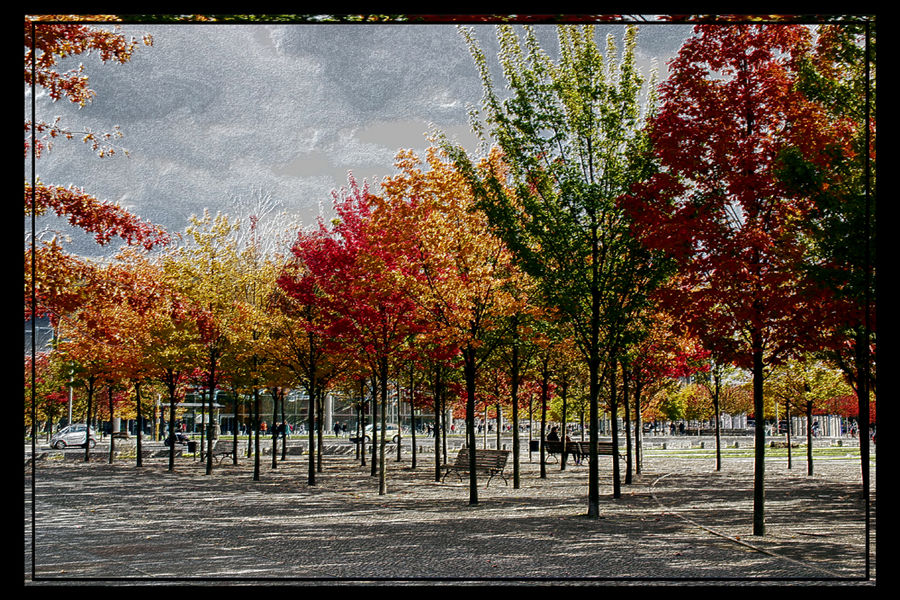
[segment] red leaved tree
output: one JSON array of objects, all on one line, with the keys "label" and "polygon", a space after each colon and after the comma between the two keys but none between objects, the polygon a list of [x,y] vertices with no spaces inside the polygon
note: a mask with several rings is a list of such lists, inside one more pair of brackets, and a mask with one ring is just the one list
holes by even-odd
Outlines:
[{"label": "red leaved tree", "polygon": [[779,151],[800,136],[816,135],[814,131],[792,129],[792,122],[808,122],[809,102],[795,89],[795,60],[809,48],[809,31],[801,25],[739,25],[698,25],[671,64],[670,76],[660,87],[661,108],[651,121],[652,138],[661,171],[638,189],[632,213],[643,228],[640,234],[646,243],[667,250],[680,266],[680,280],[664,297],[711,351],[753,371],[755,412],[757,417],[754,499],[754,535],[764,535],[764,433],[761,420],[763,413],[763,366],[803,347],[817,303],[813,286],[800,275],[803,249],[798,233],[800,225],[811,208],[808,201],[782,184],[776,173]]},{"label": "red leaved tree", "polygon": [[[83,107],[95,94],[89,87],[83,66],[63,73],[59,68],[61,59],[74,55],[97,54],[102,61],[128,62],[138,42],[122,34],[113,27],[98,27],[76,21],[116,21],[115,17],[83,15],[44,15],[24,18],[25,74],[26,93],[36,94],[38,87],[47,92],[52,100],[66,99]],[[168,236],[162,228],[144,221],[115,204],[99,200],[80,187],[52,185],[43,182],[33,173],[33,179],[24,183],[24,215],[35,218],[51,212],[67,220],[69,224],[93,235],[98,244],[105,245],[117,236],[129,244],[141,245],[148,249],[168,242]],[[25,252],[25,318],[48,315],[53,319],[73,309],[82,299],[78,288],[87,278],[82,261],[63,251],[59,241],[55,239],[39,244],[33,238]],[[55,140],[80,137],[100,158],[118,153],[113,140],[122,135],[118,132],[97,132],[87,129],[76,130],[62,124],[58,117],[51,122],[25,118],[25,158],[37,159],[50,150]],[[150,37],[144,37],[144,44],[151,45]]]},{"label": "red leaved tree", "polygon": [[366,185],[360,187],[351,176],[349,189],[335,195],[335,209],[337,216],[330,227],[321,220],[316,235],[299,237],[293,248],[294,255],[305,268],[294,294],[306,288],[311,295],[309,300],[318,304],[327,315],[326,334],[346,350],[363,356],[380,387],[381,413],[378,469],[380,494],[386,494],[386,484],[384,459],[388,376],[390,369],[397,366],[405,344],[419,329],[417,307],[403,287],[400,271],[402,267],[402,231],[394,226],[388,210],[379,211],[380,200],[370,193]]}]

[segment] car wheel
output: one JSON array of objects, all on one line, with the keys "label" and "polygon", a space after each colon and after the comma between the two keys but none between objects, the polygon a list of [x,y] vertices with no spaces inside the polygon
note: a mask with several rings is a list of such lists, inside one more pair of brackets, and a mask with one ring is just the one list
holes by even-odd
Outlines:
[{"label": "car wheel", "polygon": [[96,441],[92,439],[90,441],[89,439],[88,446],[90,448],[94,448],[96,445]]},{"label": "car wheel", "polygon": [[65,449],[66,445],[64,441],[60,440],[54,444],[53,448],[56,449]]},{"label": "car wheel", "polygon": [[392,439],[393,443],[395,443],[395,444],[399,442],[400,438],[399,433],[398,435],[394,435]]}]

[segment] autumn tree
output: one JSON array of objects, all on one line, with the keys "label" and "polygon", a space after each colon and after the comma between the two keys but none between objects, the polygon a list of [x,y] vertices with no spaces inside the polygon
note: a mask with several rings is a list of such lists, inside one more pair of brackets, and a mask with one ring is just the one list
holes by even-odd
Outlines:
[{"label": "autumn tree", "polygon": [[[696,377],[703,378],[708,366],[706,359],[710,354],[687,331],[674,316],[664,311],[658,299],[658,293],[665,290],[670,281],[660,287],[653,295],[655,302],[635,318],[631,332],[633,340],[622,359],[622,384],[626,417],[630,416],[628,398],[633,399],[634,415],[634,465],[639,474],[642,466],[642,414],[646,403],[655,393],[675,380]],[[714,411],[718,415],[716,402],[712,402]],[[630,460],[625,463],[628,470],[632,466]],[[717,445],[720,438],[716,435]],[[625,433],[630,433],[630,426]],[[630,480],[628,472],[625,477]]]},{"label": "autumn tree", "polygon": [[[204,386],[206,390],[204,401],[211,406],[220,374],[219,370],[223,354],[227,349],[239,312],[237,308],[241,267],[236,237],[240,224],[225,214],[212,215],[206,210],[202,216],[192,216],[190,225],[185,230],[185,244],[172,250],[165,258],[164,267],[176,292],[191,306],[191,313],[196,322],[203,358],[198,364],[205,374]],[[214,426],[211,420],[202,432],[201,443],[205,445],[206,475],[212,473],[212,449]]]},{"label": "autumn tree", "polygon": [[767,383],[773,395],[784,402],[787,415],[791,405],[801,409],[806,418],[807,456],[807,474],[813,476],[813,438],[815,434],[813,424],[813,413],[823,410],[833,398],[846,395],[850,392],[850,387],[846,382],[842,372],[817,359],[810,353],[799,359],[793,359],[775,369]]},{"label": "autumn tree", "polygon": [[[24,368],[25,423],[31,426],[35,436],[41,428],[40,423],[44,422],[48,440],[53,431],[53,424],[59,422],[69,398],[69,384],[68,379],[70,368],[60,360],[57,352],[40,352],[33,355],[26,355]],[[36,403],[33,407],[31,401],[33,397]],[[32,412],[36,418],[32,423]],[[32,374],[34,374],[34,383],[32,383]]]},{"label": "autumn tree", "polygon": [[[104,325],[115,328],[114,341],[116,346],[114,370],[107,385],[110,417],[113,421],[113,387],[115,383],[122,394],[127,388],[134,391],[134,413],[138,420],[139,429],[137,437],[137,465],[142,466],[141,448],[143,443],[141,430],[144,408],[141,403],[141,389],[143,384],[153,380],[153,363],[147,359],[156,351],[154,347],[159,341],[152,336],[153,329],[148,326],[164,301],[164,296],[169,292],[161,271],[146,254],[133,248],[125,248],[107,265],[102,269],[103,279],[99,286],[104,302],[111,303]],[[115,438],[110,440],[110,462],[114,454]]]},{"label": "autumn tree", "polygon": [[[534,280],[523,273],[520,277],[513,281],[509,291],[517,308],[504,320],[505,326],[502,331],[505,339],[499,348],[501,360],[506,364],[508,372],[513,442],[513,487],[517,490],[520,486],[520,466],[521,446],[519,430],[520,418],[520,398],[519,391],[523,376],[529,369],[538,347],[536,343],[538,325],[545,316],[545,306],[539,306],[541,296]],[[529,427],[529,436],[533,433]]]},{"label": "autumn tree", "polygon": [[726,403],[733,389],[735,370],[734,366],[715,358],[707,353],[708,368],[697,372],[693,375],[696,382],[704,387],[713,407],[713,417],[715,421],[716,467],[717,472],[721,470],[721,444],[720,417],[723,407]]},{"label": "autumn tree", "polygon": [[292,249],[300,279],[282,279],[282,286],[309,306],[318,306],[323,312],[323,334],[340,344],[345,351],[354,352],[364,358],[371,374],[378,382],[381,404],[381,425],[372,429],[380,432],[378,460],[379,494],[386,494],[385,438],[388,377],[391,369],[398,366],[404,345],[417,329],[416,307],[406,292],[399,273],[403,259],[401,240],[406,229],[392,227],[393,216],[381,208],[381,200],[370,193],[367,185],[358,186],[351,175],[348,188],[334,194],[336,218],[328,225],[322,219],[313,235],[300,235]]},{"label": "autumn tree", "polygon": [[329,250],[331,236],[322,227],[310,232],[300,231],[291,249],[292,258],[284,264],[277,280],[278,288],[282,292],[277,296],[278,318],[273,329],[273,342],[282,348],[280,352],[273,353],[273,359],[290,368],[307,392],[309,421],[309,462],[308,485],[316,485],[316,401],[326,390],[330,381],[342,371],[339,346],[330,333],[334,314],[329,310],[324,291],[317,282],[316,273],[327,271],[327,266],[315,267]]},{"label": "autumn tree", "polygon": [[120,253],[115,268],[123,274],[122,286],[129,290],[129,302],[133,303],[132,311],[133,327],[130,331],[130,343],[134,350],[128,376],[132,379],[140,415],[141,385],[161,385],[165,393],[169,407],[169,471],[174,470],[175,458],[174,428],[177,404],[184,394],[188,376],[199,363],[200,340],[196,307],[184,296],[179,293],[174,271],[166,269],[166,262],[172,258],[169,254],[154,255],[131,251]]},{"label": "autumn tree", "polygon": [[[238,226],[236,232],[245,232],[246,238],[236,240],[233,268],[229,274],[232,308],[227,321],[229,346],[235,349],[233,360],[239,370],[243,370],[248,376],[248,384],[252,390],[255,424],[261,423],[260,406],[260,390],[267,387],[273,400],[273,411],[277,410],[279,400],[278,391],[293,379],[285,372],[284,365],[272,357],[272,347],[275,328],[279,325],[281,315],[277,310],[280,295],[277,283],[282,267],[281,258],[272,251],[266,251],[259,226],[260,215],[249,215],[247,227]],[[259,426],[254,427],[254,481],[260,478],[260,449]],[[276,416],[273,412],[272,427],[272,468],[277,466],[278,429]],[[232,258],[227,254],[223,266],[228,269]]]},{"label": "autumn tree", "polygon": [[[79,137],[100,157],[112,156],[121,150],[113,143],[121,134],[117,128],[111,132],[96,132],[85,128],[80,130],[63,123],[59,117],[50,120],[36,116],[38,91],[45,91],[53,103],[63,98],[82,107],[94,97],[83,66],[63,72],[59,66],[66,57],[94,54],[103,62],[127,63],[139,42],[122,34],[114,27],[97,27],[76,21],[114,21],[114,17],[59,15],[25,16],[24,29],[26,98],[30,96],[30,118],[25,119],[24,153],[30,178],[24,184],[24,214],[31,219],[31,234],[25,250],[25,318],[32,322],[32,340],[35,340],[35,318],[48,314],[53,328],[59,328],[59,318],[76,310],[86,299],[83,283],[89,279],[90,267],[82,260],[65,251],[59,235],[38,242],[37,219],[50,213],[67,220],[70,225],[91,234],[101,246],[117,237],[130,244],[151,248],[167,243],[170,239],[163,229],[145,221],[112,203],[100,200],[75,185],[62,186],[45,183],[38,176],[36,160],[51,150],[54,141]],[[153,41],[147,35],[142,42],[149,46]]]},{"label": "autumn tree", "polygon": [[[864,18],[836,24],[821,25],[817,28],[814,48],[799,61],[798,88],[819,110],[810,114],[805,122],[794,125],[816,131],[811,141],[802,137],[781,152],[781,180],[792,189],[809,197],[815,206],[804,223],[809,242],[807,264],[810,275],[828,291],[827,314],[822,323],[825,336],[822,345],[825,359],[839,365],[856,392],[860,414],[866,414],[876,387],[875,350],[876,216],[876,40],[874,23]],[[864,495],[868,495],[869,448],[865,444],[860,448]],[[869,423],[863,418],[860,423],[862,434],[868,436]]]},{"label": "autumn tree", "polygon": [[454,159],[465,169],[483,210],[516,257],[522,269],[537,280],[549,305],[557,308],[569,321],[588,366],[590,381],[590,447],[593,455],[589,470],[588,515],[599,518],[599,473],[596,458],[598,435],[600,381],[613,379],[624,344],[625,330],[633,312],[645,303],[644,291],[654,288],[642,250],[631,235],[630,220],[617,201],[647,169],[646,139],[643,135],[639,96],[643,83],[633,62],[637,29],[626,27],[624,49],[619,60],[613,36],[608,37],[605,56],[598,47],[593,26],[558,26],[560,57],[555,63],[538,44],[533,28],[525,27],[524,45],[511,26],[498,26],[499,59],[510,95],[502,100],[495,89],[485,56],[468,30],[462,29],[483,80],[485,120],[510,169],[509,176],[515,187],[515,195],[503,192],[506,174],[496,170],[477,170],[461,150],[454,151]]},{"label": "autumn tree", "polygon": [[[434,325],[446,344],[459,348],[462,355],[465,391],[466,447],[477,448],[475,425],[477,376],[480,369],[493,352],[500,338],[496,335],[502,326],[502,319],[519,309],[509,291],[521,275],[512,264],[512,258],[503,242],[491,232],[486,217],[474,209],[474,198],[464,177],[438,148],[431,146],[423,165],[412,152],[401,152],[397,159],[397,174],[382,181],[391,215],[416,231],[404,270],[405,276],[404,288],[424,314],[422,319]],[[476,453],[470,452],[469,504],[478,504]]]},{"label": "autumn tree", "polygon": [[[25,215],[32,218],[32,239],[25,256],[26,292],[26,319],[48,313],[55,316],[70,308],[76,297],[71,288],[81,267],[81,262],[63,250],[58,236],[38,244],[35,219],[51,212],[71,225],[93,235],[98,244],[105,245],[116,236],[128,243],[149,248],[167,243],[169,238],[164,230],[140,219],[115,204],[100,200],[74,185],[65,187],[41,182],[36,171],[36,160],[51,150],[55,141],[81,138],[100,158],[122,153],[112,141],[121,136],[121,132],[97,132],[86,129],[78,130],[62,123],[59,117],[52,121],[37,119],[35,112],[35,98],[39,90],[44,90],[52,101],[65,99],[82,107],[96,95],[90,87],[83,65],[65,72],[60,70],[61,61],[71,56],[95,54],[103,62],[127,63],[139,42],[122,34],[114,27],[98,27],[76,21],[117,21],[115,17],[59,15],[25,17],[25,73],[26,95],[32,97],[31,118],[25,119],[25,158],[31,157],[31,181],[26,180],[24,190]],[[150,45],[152,40],[145,36],[143,43]]]},{"label": "autumn tree", "polygon": [[[89,301],[69,316],[60,334],[57,348],[64,360],[69,361],[73,366],[73,379],[85,388],[87,400],[85,422],[89,427],[96,416],[95,397],[102,387],[115,381],[122,354],[119,342],[121,333],[118,315],[120,307],[113,289],[105,279],[103,269],[96,269],[92,280],[86,284]],[[84,460],[89,461],[89,438],[86,437]]]},{"label": "autumn tree", "polygon": [[660,108],[651,121],[651,139],[660,169],[634,195],[639,199],[632,213],[641,224],[642,238],[652,247],[664,249],[678,262],[680,279],[667,299],[708,349],[753,372],[755,413],[757,420],[753,518],[755,535],[764,535],[764,494],[763,367],[809,342],[810,327],[820,295],[800,269],[804,248],[800,238],[801,224],[811,210],[808,200],[781,183],[777,171],[779,150],[802,139],[813,144],[817,131],[792,124],[807,123],[811,105],[796,88],[796,59],[809,48],[809,30],[801,25],[738,24],[734,25],[698,25],[670,65],[670,75],[660,88]]}]

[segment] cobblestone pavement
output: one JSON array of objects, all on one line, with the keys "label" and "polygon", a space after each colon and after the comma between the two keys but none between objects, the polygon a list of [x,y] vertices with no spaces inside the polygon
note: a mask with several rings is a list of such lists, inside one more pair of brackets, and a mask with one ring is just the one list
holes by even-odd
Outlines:
[{"label": "cobblestone pavement", "polygon": [[90,463],[51,453],[25,465],[25,585],[536,585],[875,585],[875,471],[873,467],[869,529],[861,490],[858,458],[817,459],[814,476],[807,476],[804,456],[796,456],[789,471],[784,460],[768,459],[766,474],[766,534],[752,535],[753,460],[729,457],[717,473],[714,460],[648,452],[641,473],[613,499],[611,458],[601,462],[601,517],[587,519],[587,466],[548,464],[545,478],[523,452],[520,488],[513,487],[511,461],[507,467],[508,485],[498,478],[478,488],[478,505],[469,505],[468,482],[451,475],[442,483],[434,481],[433,454],[420,455],[413,471],[408,453],[400,463],[388,454],[387,493],[379,496],[377,478],[350,456],[326,454],[315,486],[307,485],[308,463],[305,456],[291,456],[272,470],[270,457],[262,457],[259,481],[253,481],[253,460],[242,457],[238,466],[225,462],[208,476],[200,462],[180,457],[172,473],[165,458],[146,459],[140,469],[127,457],[109,464],[101,452]]}]

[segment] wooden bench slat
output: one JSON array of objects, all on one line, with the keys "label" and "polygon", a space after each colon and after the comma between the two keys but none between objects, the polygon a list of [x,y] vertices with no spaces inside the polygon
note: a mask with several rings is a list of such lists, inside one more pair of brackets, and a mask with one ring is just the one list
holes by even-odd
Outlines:
[{"label": "wooden bench slat", "polygon": [[[495,475],[500,475],[508,486],[504,471],[508,458],[509,450],[501,450],[475,449],[475,468],[476,472],[480,472],[490,475],[487,486]],[[450,472],[455,472],[461,480],[461,473],[470,471],[470,466],[468,448],[461,448],[453,464],[442,465],[445,471],[442,482]]]},{"label": "wooden bench slat", "polygon": [[[233,445],[223,446],[220,450],[218,440],[216,440],[213,446],[212,453],[211,452],[212,457],[217,459],[217,464],[221,464],[225,457],[233,457],[234,454]],[[204,460],[206,455],[205,450],[201,450],[200,461]]]},{"label": "wooden bench slat", "polygon": [[[568,441],[566,444],[566,454],[572,456],[583,458],[589,458],[590,454],[590,442],[580,441]],[[620,458],[624,458],[619,451],[613,451],[613,445],[611,441],[598,441],[597,446],[597,454],[600,456],[611,456],[615,455]],[[563,451],[563,441],[559,440],[548,440],[544,442],[544,447],[548,454],[553,455],[560,455]]]}]

